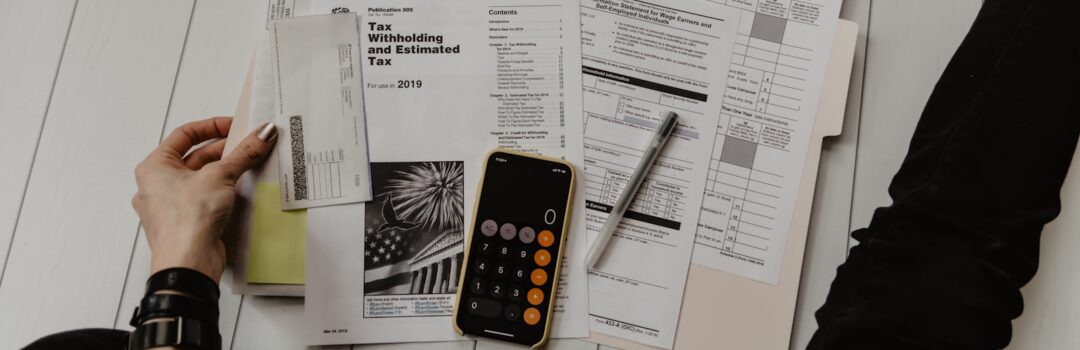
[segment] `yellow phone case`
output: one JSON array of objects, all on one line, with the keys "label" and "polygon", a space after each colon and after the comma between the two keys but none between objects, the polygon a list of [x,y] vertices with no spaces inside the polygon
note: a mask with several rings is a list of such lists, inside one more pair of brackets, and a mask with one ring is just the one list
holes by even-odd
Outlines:
[{"label": "yellow phone case", "polygon": [[[483,189],[484,179],[488,161],[493,154],[499,152],[563,164],[569,168],[571,173],[570,185],[566,208],[566,215],[563,215],[562,233],[555,261],[556,262],[555,271],[552,281],[551,300],[556,300],[559,280],[561,272],[561,261],[565,248],[566,238],[569,234],[568,229],[573,205],[574,192],[576,181],[576,170],[572,164],[564,160],[540,155],[521,152],[499,148],[488,151],[484,158],[484,165],[481,171],[480,186],[478,187],[473,209],[472,227],[476,226],[478,203]],[[455,298],[453,315],[451,322],[456,333],[465,337],[464,331],[457,324],[457,317],[461,300],[462,286],[464,285],[465,273],[461,272],[459,276],[458,286]],[[532,345],[530,349],[540,349],[547,343],[550,337],[552,315],[555,303],[551,301],[548,305],[547,315],[544,326],[544,334],[540,341]],[[464,262],[461,267],[469,266],[471,257],[470,253],[471,239],[470,235],[470,241],[465,244]]]}]

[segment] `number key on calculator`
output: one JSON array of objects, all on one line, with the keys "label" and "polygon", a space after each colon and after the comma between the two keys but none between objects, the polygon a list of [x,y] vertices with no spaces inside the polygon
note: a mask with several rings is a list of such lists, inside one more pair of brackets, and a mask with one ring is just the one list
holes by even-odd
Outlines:
[{"label": "number key on calculator", "polygon": [[[548,250],[555,242],[555,237],[552,231],[546,228],[544,223],[500,222],[494,219],[486,219],[480,225],[481,235],[474,236],[482,255],[489,251],[493,252],[490,259],[475,259],[472,266],[479,276],[473,280],[465,299],[477,301],[466,306],[469,312],[477,316],[494,317],[503,317],[508,321],[520,321],[529,326],[538,325],[545,316],[539,311],[547,306],[542,304],[550,299],[544,290],[551,290],[551,286],[547,286],[549,279],[555,272],[552,253]],[[539,226],[539,233],[532,225]]]}]

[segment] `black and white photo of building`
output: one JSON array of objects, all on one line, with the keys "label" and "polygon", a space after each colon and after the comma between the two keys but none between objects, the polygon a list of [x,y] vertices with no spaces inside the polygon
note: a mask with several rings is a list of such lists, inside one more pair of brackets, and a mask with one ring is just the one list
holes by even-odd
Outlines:
[{"label": "black and white photo of building", "polygon": [[435,294],[450,294],[456,292],[456,285],[464,248],[464,162],[395,162],[395,163],[371,163],[372,182],[375,199],[365,206],[364,251],[365,258],[364,287],[365,296]]}]

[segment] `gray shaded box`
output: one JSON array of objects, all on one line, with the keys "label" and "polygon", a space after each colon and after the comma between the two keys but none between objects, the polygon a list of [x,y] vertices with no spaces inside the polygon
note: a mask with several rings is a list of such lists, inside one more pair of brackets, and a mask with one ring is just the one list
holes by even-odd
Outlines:
[{"label": "gray shaded box", "polygon": [[786,29],[787,20],[782,18],[758,13],[755,16],[752,27],[750,37],[777,43],[781,43]]},{"label": "gray shaded box", "polygon": [[725,136],[725,140],[720,159],[722,162],[750,169],[752,169],[755,160],[757,148],[757,144],[734,137],[730,136]]}]

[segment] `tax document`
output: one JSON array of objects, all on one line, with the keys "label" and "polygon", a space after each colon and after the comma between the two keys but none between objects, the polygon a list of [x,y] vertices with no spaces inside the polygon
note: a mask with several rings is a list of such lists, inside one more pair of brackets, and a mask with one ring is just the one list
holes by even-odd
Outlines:
[{"label": "tax document", "polygon": [[[466,241],[470,238],[474,203],[485,154],[495,146],[564,158],[579,167],[583,163],[580,46],[580,10],[577,0],[501,0],[454,2],[427,0],[368,0],[364,1],[318,1],[302,6],[313,13],[350,12],[360,14],[360,53],[369,130],[373,201],[364,204],[317,208],[308,211],[308,261],[305,310],[305,334],[311,344],[411,342],[464,339],[452,331],[451,318],[460,269],[476,266],[462,266]],[[554,337],[583,337],[588,335],[584,213],[575,209],[563,258],[552,324]],[[584,207],[583,196],[573,206]],[[584,185],[579,180],[578,193],[584,193]]]},{"label": "tax document", "polygon": [[723,100],[723,108],[711,161],[692,262],[771,284],[777,284],[791,226],[791,221],[812,133],[822,85],[841,5],[841,0],[709,0],[718,5],[741,13]]},{"label": "tax document", "polygon": [[271,63],[274,79],[275,122],[282,130],[278,147],[279,179],[283,210],[369,201],[372,197],[369,169],[364,103],[361,88],[359,37],[356,15],[340,14],[275,20],[271,22],[270,35]]},{"label": "tax document", "polygon": [[630,177],[665,112],[672,111],[679,115],[677,128],[639,190],[594,270],[589,270],[590,330],[661,348],[672,348],[714,139],[739,12],[702,1],[581,0],[582,60],[585,123],[585,197],[589,242],[593,240]]}]

